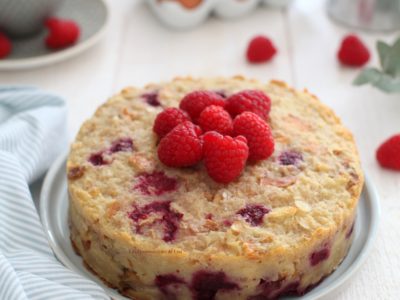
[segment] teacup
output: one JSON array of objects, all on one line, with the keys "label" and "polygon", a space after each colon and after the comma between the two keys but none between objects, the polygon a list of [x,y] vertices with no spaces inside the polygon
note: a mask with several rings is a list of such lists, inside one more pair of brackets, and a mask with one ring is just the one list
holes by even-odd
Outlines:
[{"label": "teacup", "polygon": [[22,37],[37,33],[43,28],[45,19],[53,14],[63,0],[0,0],[0,30],[13,37]]}]

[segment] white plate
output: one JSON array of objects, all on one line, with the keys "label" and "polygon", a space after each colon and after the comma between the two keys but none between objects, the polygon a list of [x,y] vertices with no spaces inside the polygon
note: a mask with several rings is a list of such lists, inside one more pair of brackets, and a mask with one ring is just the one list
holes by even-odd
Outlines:
[{"label": "white plate", "polygon": [[45,47],[44,40],[47,33],[44,28],[41,33],[34,36],[26,38],[13,40],[13,50],[10,56],[4,59],[0,59],[0,70],[13,70],[33,68],[52,64],[69,58],[79,54],[97,43],[104,34],[109,17],[109,10],[104,0],[66,0],[54,15],[57,17],[74,20],[79,24],[81,31],[81,35],[79,40],[75,45],[62,50],[54,51],[50,50]]},{"label": "white plate", "polygon": [[[41,219],[50,244],[57,258],[66,266],[74,271],[83,275],[98,283],[112,298],[118,300],[127,299],[114,290],[109,288],[99,279],[91,273],[83,266],[81,258],[75,254],[70,242],[68,224],[67,220],[68,214],[68,206],[67,183],[65,166],[66,156],[65,154],[57,159],[47,174],[43,185],[40,200],[40,209]],[[347,256],[338,269],[315,288],[302,297],[286,298],[287,299],[310,300],[319,299],[325,296],[332,296],[347,282],[351,279],[365,260],[370,250],[375,237],[380,213],[379,200],[376,191],[367,175],[363,192],[359,202],[355,227],[355,235],[353,243]]]}]

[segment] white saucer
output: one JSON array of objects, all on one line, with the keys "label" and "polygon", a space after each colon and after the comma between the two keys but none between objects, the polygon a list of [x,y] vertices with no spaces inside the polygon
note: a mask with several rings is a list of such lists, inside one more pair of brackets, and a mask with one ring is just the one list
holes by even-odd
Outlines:
[{"label": "white saucer", "polygon": [[13,44],[13,50],[9,57],[0,60],[0,70],[13,70],[33,68],[52,64],[67,59],[76,55],[93,46],[104,35],[109,16],[109,10],[104,0],[69,0],[63,2],[63,4],[54,15],[57,17],[74,20],[79,24],[81,31],[81,35],[79,41],[74,45],[68,48],[56,51],[53,51],[46,48],[44,41],[47,32],[44,28],[42,32],[32,37],[12,40]]},{"label": "white saucer", "polygon": [[[48,172],[43,184],[40,200],[40,213],[42,222],[50,244],[57,258],[66,266],[72,270],[85,276],[102,286],[109,296],[116,300],[126,300],[127,298],[120,295],[116,290],[108,288],[103,282],[91,273],[83,266],[81,257],[75,254],[70,242],[68,223],[68,201],[66,171],[65,167],[66,155],[64,154],[57,159]],[[363,192],[358,207],[353,243],[347,256],[335,272],[330,275],[319,285],[302,297],[291,297],[282,299],[314,300],[333,295],[343,289],[344,284],[349,282],[365,260],[369,253],[376,234],[380,212],[379,201],[377,193],[368,176],[366,176],[366,180]]]}]

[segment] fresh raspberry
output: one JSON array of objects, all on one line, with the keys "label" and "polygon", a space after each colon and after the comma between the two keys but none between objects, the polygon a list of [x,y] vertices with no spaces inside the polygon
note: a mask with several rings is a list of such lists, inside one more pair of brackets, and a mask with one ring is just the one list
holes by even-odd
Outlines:
[{"label": "fresh raspberry", "polygon": [[161,138],[168,134],[173,128],[182,123],[186,121],[190,121],[190,119],[186,112],[183,111],[177,108],[168,108],[158,114],[155,120],[153,127],[153,131]]},{"label": "fresh raspberry", "polygon": [[12,50],[12,44],[10,40],[7,36],[0,32],[0,59],[7,57],[11,52]]},{"label": "fresh raspberry", "polygon": [[245,166],[248,157],[249,149],[246,143],[246,138],[239,136],[235,138],[228,136],[223,136],[215,131],[211,131],[203,135],[203,143],[204,163],[209,176],[217,182],[226,184],[238,178]]},{"label": "fresh raspberry", "polygon": [[271,107],[271,100],[266,94],[259,90],[245,90],[232,95],[226,101],[225,108],[230,114],[233,118],[238,115],[246,111],[249,111],[254,113],[266,120],[268,117]]},{"label": "fresh raspberry", "polygon": [[368,49],[359,38],[355,35],[347,35],[342,41],[340,48],[337,54],[339,61],[344,65],[354,67],[358,67],[362,66],[370,60],[370,54]]},{"label": "fresh raspberry", "polygon": [[181,100],[180,104],[180,108],[188,113],[194,122],[197,122],[197,118],[198,118],[200,114],[206,107],[211,105],[224,106],[225,102],[224,98],[218,94],[214,92],[208,91],[195,91],[188,94]]},{"label": "fresh raspberry", "polygon": [[234,131],[233,130],[234,136],[242,135],[242,136],[246,137],[249,148],[249,161],[254,162],[260,160],[266,159],[271,156],[274,150],[274,142],[270,127],[266,122],[257,115],[251,112],[244,112],[235,118],[233,123]]},{"label": "fresh raspberry", "polygon": [[378,161],[382,167],[395,170],[399,170],[400,172],[400,134],[398,134],[393,136],[384,142],[378,149],[376,155]]},{"label": "fresh raspberry", "polygon": [[201,128],[186,120],[184,123],[178,125],[163,138],[161,140],[158,147],[158,156],[161,162],[170,167],[182,167],[191,166],[199,162],[202,158],[202,145],[199,136],[201,133]]},{"label": "fresh raspberry", "polygon": [[201,113],[198,119],[198,125],[202,128],[203,132],[212,131],[216,131],[224,135],[229,135],[232,133],[233,127],[232,119],[227,111],[226,111],[220,106],[211,105],[205,108]]},{"label": "fresh raspberry", "polygon": [[273,43],[270,39],[265,36],[260,35],[255,37],[250,41],[250,42],[247,49],[247,53],[246,53],[248,61],[251,63],[261,63],[269,61],[277,52],[277,51]]},{"label": "fresh raspberry", "polygon": [[51,18],[46,21],[45,25],[49,29],[49,33],[45,40],[46,46],[51,49],[60,49],[65,48],[74,44],[78,39],[80,35],[80,29],[78,25],[74,21],[70,20],[66,20],[54,18]]}]

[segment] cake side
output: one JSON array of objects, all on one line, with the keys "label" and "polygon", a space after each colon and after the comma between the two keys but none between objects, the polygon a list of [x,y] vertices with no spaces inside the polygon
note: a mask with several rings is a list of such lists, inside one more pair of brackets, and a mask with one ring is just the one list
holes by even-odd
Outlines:
[{"label": "cake side", "polygon": [[[101,277],[104,272],[110,278],[103,278],[120,289],[129,290],[133,297],[157,299],[172,289],[182,299],[194,293],[198,271],[209,272],[208,277],[219,276],[227,280],[214,294],[216,299],[235,296],[238,300],[269,292],[273,296],[291,290],[300,293],[336,268],[346,253],[351,241],[350,234],[363,181],[356,149],[351,135],[340,123],[339,119],[313,96],[306,92],[296,92],[278,81],[266,85],[239,77],[228,79],[223,78],[198,80],[189,78],[179,78],[169,83],[149,86],[144,89],[126,89],[98,109],[94,117],[83,125],[72,148],[68,162],[72,239],[85,260]],[[270,122],[276,144],[275,154],[268,160],[249,166],[238,180],[226,186],[218,184],[209,179],[201,166],[182,170],[166,168],[159,162],[155,153],[157,140],[151,129],[155,117],[164,107],[175,106],[187,92],[201,89],[213,90],[226,95],[245,89],[261,89],[272,98]],[[257,226],[248,221],[249,212],[245,207],[255,208],[261,205],[268,210]],[[157,282],[157,276],[168,276],[177,282],[168,283],[164,289]],[[135,220],[131,217],[146,211],[148,218]],[[165,232],[165,227],[174,229],[174,233]],[[97,267],[96,260],[105,262]]]}]

